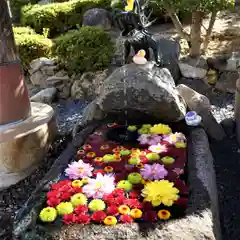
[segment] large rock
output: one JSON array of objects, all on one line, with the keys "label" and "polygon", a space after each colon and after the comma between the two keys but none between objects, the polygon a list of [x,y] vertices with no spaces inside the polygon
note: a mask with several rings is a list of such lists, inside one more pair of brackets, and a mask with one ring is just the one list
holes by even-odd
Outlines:
[{"label": "large rock", "polygon": [[166,122],[171,122],[178,121],[184,118],[186,111],[186,106],[185,102],[181,97],[176,90],[174,81],[168,69],[161,69],[157,67],[152,63],[148,63],[147,65],[141,66],[133,64],[126,65],[116,70],[106,79],[100,88],[99,96],[94,100],[92,104],[87,107],[83,114],[83,124],[84,124],[95,119],[94,109],[100,110],[105,114],[117,112],[122,112],[125,110],[143,112],[159,120]]},{"label": "large rock", "polygon": [[184,57],[186,58],[182,58],[178,65],[183,76],[187,78],[196,78],[201,79],[205,78],[207,73],[208,67],[207,60],[202,57],[200,57],[195,59],[188,57]]},{"label": "large rock", "polygon": [[239,76],[238,72],[228,71],[224,71],[220,76],[216,83],[215,87],[218,91],[226,93],[235,93],[236,89],[236,82],[239,77]]},{"label": "large rock", "polygon": [[48,104],[53,102],[54,98],[55,98],[57,91],[57,89],[53,87],[49,88],[47,88],[42,90],[33,96],[32,96],[30,100],[33,102],[37,102],[48,103]]},{"label": "large rock", "polygon": [[112,26],[110,12],[105,9],[97,8],[93,8],[86,11],[83,16],[83,26],[95,26],[105,28],[103,29],[107,30],[111,29]]},{"label": "large rock", "polygon": [[213,138],[219,140],[223,139],[226,136],[224,131],[221,125],[217,123],[216,119],[214,117],[211,112],[211,105],[209,99],[205,96],[182,84],[181,84],[177,86],[177,89],[179,93],[184,99],[187,104],[188,108],[192,111],[196,111],[202,118],[202,124],[207,133]]}]

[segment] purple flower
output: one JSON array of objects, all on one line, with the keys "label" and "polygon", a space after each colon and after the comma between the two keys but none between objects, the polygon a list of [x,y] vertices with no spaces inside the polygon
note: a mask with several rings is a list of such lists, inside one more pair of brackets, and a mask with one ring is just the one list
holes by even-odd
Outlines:
[{"label": "purple flower", "polygon": [[91,177],[92,176],[92,172],[94,168],[89,164],[87,163],[85,163],[81,160],[77,161],[75,161],[68,165],[68,167],[65,171],[66,176],[67,176],[71,179],[75,179]]},{"label": "purple flower", "polygon": [[162,137],[156,134],[141,134],[137,140],[141,143],[140,144],[146,145],[145,144],[151,145],[155,145],[159,143],[162,139]]},{"label": "purple flower", "polygon": [[177,133],[172,134],[174,133],[171,133],[167,135],[166,134],[163,138],[163,141],[166,141],[170,143],[170,144],[174,144],[178,142],[185,142],[186,140],[186,138],[184,134],[176,132]]},{"label": "purple flower", "polygon": [[140,171],[141,174],[144,179],[153,180],[157,180],[164,179],[165,175],[166,177],[168,173],[167,171],[164,167],[164,166],[160,164],[156,164],[148,165],[150,164],[145,164],[144,167]]}]

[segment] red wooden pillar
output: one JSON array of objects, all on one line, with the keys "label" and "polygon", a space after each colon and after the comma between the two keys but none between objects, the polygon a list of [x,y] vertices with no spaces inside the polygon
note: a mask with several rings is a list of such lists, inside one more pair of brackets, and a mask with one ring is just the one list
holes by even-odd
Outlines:
[{"label": "red wooden pillar", "polygon": [[20,60],[19,60],[14,39],[11,20],[10,18],[8,5],[6,0],[0,0],[0,125],[8,124],[26,119],[30,114],[30,102],[27,89],[24,80],[24,75],[22,69]]}]

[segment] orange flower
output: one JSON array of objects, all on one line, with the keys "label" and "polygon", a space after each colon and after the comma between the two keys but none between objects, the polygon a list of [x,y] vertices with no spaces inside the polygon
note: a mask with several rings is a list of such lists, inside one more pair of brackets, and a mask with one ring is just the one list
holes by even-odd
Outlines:
[{"label": "orange flower", "polygon": [[114,156],[115,160],[116,158],[120,158],[121,156],[121,154],[119,153],[115,153]]},{"label": "orange flower", "polygon": [[100,149],[100,150],[104,150],[102,151],[107,150],[109,149],[109,145],[107,144],[105,144],[101,146]]},{"label": "orange flower", "polygon": [[126,205],[123,205],[119,206],[118,210],[120,214],[128,214],[130,212],[130,208]]},{"label": "orange flower", "polygon": [[107,216],[104,220],[104,224],[107,225],[116,225],[117,221],[116,217],[112,216]]},{"label": "orange flower", "polygon": [[80,180],[76,180],[72,181],[72,185],[71,183],[72,187],[81,187],[83,184],[84,183]]},{"label": "orange flower", "polygon": [[113,172],[113,167],[109,166],[105,166],[107,167],[104,167],[104,171],[109,173],[112,172]]},{"label": "orange flower", "polygon": [[98,157],[94,158],[94,161],[97,162],[102,162],[102,157]]},{"label": "orange flower", "polygon": [[144,164],[140,163],[136,165],[138,169],[139,167],[140,169],[144,167]]},{"label": "orange flower", "polygon": [[143,213],[142,212],[140,209],[134,208],[136,209],[132,209],[130,212],[131,217],[135,218],[133,219],[141,218]]},{"label": "orange flower", "polygon": [[168,210],[159,210],[158,213],[158,217],[163,220],[166,220],[170,218],[171,214]]},{"label": "orange flower", "polygon": [[88,152],[86,156],[88,158],[94,158],[96,155],[96,153],[94,152]]}]

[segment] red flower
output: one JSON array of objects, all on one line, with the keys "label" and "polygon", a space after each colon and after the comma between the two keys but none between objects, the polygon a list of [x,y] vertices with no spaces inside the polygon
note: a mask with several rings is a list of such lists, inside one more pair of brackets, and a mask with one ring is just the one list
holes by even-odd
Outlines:
[{"label": "red flower", "polygon": [[82,193],[82,188],[80,187],[73,187],[74,193]]},{"label": "red flower", "polygon": [[109,206],[106,210],[107,214],[111,216],[117,216],[119,214],[118,209],[118,207],[113,205],[111,206]]},{"label": "red flower", "polygon": [[59,182],[51,185],[51,189],[56,190],[57,190],[61,187],[65,185],[71,185],[71,180],[63,180]]},{"label": "red flower", "polygon": [[114,197],[113,194],[107,194],[103,196],[103,201],[109,205],[114,201]]},{"label": "red flower", "polygon": [[90,220],[90,216],[88,214],[83,213],[79,214],[76,218],[76,222],[78,223],[85,224],[89,224],[91,219]]},{"label": "red flower", "polygon": [[63,215],[63,216],[62,220],[64,224],[71,224],[76,222],[76,216],[73,214],[67,214]]},{"label": "red flower", "polygon": [[71,193],[67,192],[63,192],[60,197],[61,201],[66,201],[73,195]]},{"label": "red flower", "polygon": [[65,186],[61,186],[58,190],[59,192],[63,192],[74,193],[74,188],[70,185],[63,185]]},{"label": "red flower", "polygon": [[[120,197],[116,197],[113,202],[113,204],[118,206],[123,205],[123,204],[126,199],[124,196],[118,196]],[[111,203],[110,205],[112,205]]]},{"label": "red flower", "polygon": [[47,196],[48,199],[53,198],[58,198],[60,194],[59,193],[59,192],[55,190],[53,191],[49,191],[46,196]]},{"label": "red flower", "polygon": [[129,223],[133,222],[133,218],[131,216],[127,215],[121,215],[119,220],[121,221],[119,222],[125,223]]},{"label": "red flower", "polygon": [[47,200],[47,205],[51,207],[56,207],[60,202],[60,200],[58,198],[54,197],[50,198]]},{"label": "red flower", "polygon": [[93,176],[97,176],[98,173],[101,173],[103,176],[104,174],[105,173],[103,169],[97,169],[99,170],[95,170],[93,173]]},{"label": "red flower", "polygon": [[88,207],[85,205],[79,205],[81,206],[77,206],[74,210],[74,211],[76,214],[80,214],[88,212]]},{"label": "red flower", "polygon": [[135,192],[133,191],[129,193],[129,198],[134,199],[138,199],[140,196],[138,192]]},{"label": "red flower", "polygon": [[155,211],[149,210],[151,211],[147,211],[143,213],[143,219],[148,222],[149,220],[149,222],[153,222],[157,220],[157,213]]},{"label": "red flower", "polygon": [[125,194],[124,190],[122,189],[115,189],[112,193],[113,196],[116,197],[124,196]]},{"label": "red flower", "polygon": [[126,199],[124,202],[124,204],[130,207],[131,208],[136,208],[140,209],[144,206],[141,205],[143,204],[141,203],[136,199]]},{"label": "red flower", "polygon": [[92,215],[91,217],[93,221],[98,222],[102,222],[106,217],[107,216],[105,212],[103,211],[95,211]]}]

